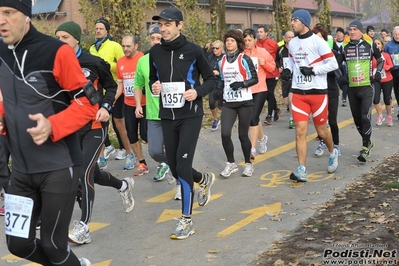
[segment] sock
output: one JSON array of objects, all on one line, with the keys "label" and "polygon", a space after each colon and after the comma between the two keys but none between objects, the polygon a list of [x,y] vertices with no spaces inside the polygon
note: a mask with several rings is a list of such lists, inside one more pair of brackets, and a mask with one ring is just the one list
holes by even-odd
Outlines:
[{"label": "sock", "polygon": [[145,159],[141,160],[140,159],[139,163],[143,163],[143,164],[147,165]]},{"label": "sock", "polygon": [[128,186],[126,181],[124,180],[122,180],[122,185],[120,189],[119,190],[120,192],[124,192],[127,188],[127,186]]},{"label": "sock", "polygon": [[84,227],[85,231],[89,231],[89,228],[87,224],[82,221],[79,222],[81,226],[82,225]]},{"label": "sock", "polygon": [[208,179],[207,175],[203,175],[205,174],[201,175],[203,176],[202,182],[199,183],[201,184],[206,184],[208,180]]}]

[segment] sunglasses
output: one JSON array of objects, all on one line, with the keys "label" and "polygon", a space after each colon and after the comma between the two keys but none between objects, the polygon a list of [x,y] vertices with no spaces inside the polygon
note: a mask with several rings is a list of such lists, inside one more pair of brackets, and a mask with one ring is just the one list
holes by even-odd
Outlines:
[{"label": "sunglasses", "polygon": [[213,50],[219,50],[221,48],[219,47],[212,47]]}]

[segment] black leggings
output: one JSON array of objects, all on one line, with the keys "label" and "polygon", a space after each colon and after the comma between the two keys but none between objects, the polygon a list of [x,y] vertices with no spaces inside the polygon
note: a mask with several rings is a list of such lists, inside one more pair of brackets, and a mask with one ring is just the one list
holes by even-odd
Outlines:
[{"label": "black leggings", "polygon": [[6,193],[7,192],[7,188],[10,176],[10,170],[8,166],[9,157],[10,153],[8,148],[6,136],[2,135],[0,135],[0,191],[3,187]]},{"label": "black leggings", "polygon": [[380,100],[381,90],[383,94],[384,103],[387,107],[388,106],[391,104],[391,96],[393,81],[391,80],[392,81],[384,82],[380,82],[382,83],[376,82],[372,85],[374,85],[375,94],[374,92],[374,99],[373,103],[376,104],[380,103]]},{"label": "black leggings", "polygon": [[185,216],[191,216],[194,197],[194,182],[199,183],[203,175],[192,168],[195,151],[202,123],[202,116],[197,116],[176,120],[161,120],[163,135],[168,163],[173,176],[179,179],[181,184],[182,200],[182,214]]},{"label": "black leggings", "polygon": [[371,119],[371,112],[372,104],[374,96],[374,88],[371,86],[364,86],[360,87],[348,87],[348,97],[350,104],[350,108],[357,130],[362,137],[362,146],[367,147],[370,141],[372,132]]},{"label": "black leggings", "polygon": [[[11,182],[8,188],[8,193],[14,195],[24,196],[32,199],[34,203],[29,228],[29,234],[27,239],[21,237],[17,237],[6,235],[8,248],[11,253],[17,256],[37,263],[41,265],[51,265],[80,266],[79,260],[69,247],[68,240],[68,229],[73,210],[75,197],[79,179],[80,167],[77,166],[55,171],[35,174],[24,174],[17,172],[14,168],[11,174]],[[39,216],[41,216],[41,223],[40,238],[36,238],[36,226]],[[4,219],[7,219],[7,214]]]},{"label": "black leggings", "polygon": [[212,91],[212,92],[208,94],[209,102],[209,109],[212,110],[218,107],[222,106],[221,101],[222,100],[216,100],[215,97],[216,91]]},{"label": "black leggings", "polygon": [[140,135],[141,139],[147,142],[148,141],[147,134],[147,121],[145,117],[146,117],[146,110],[145,106],[142,106],[143,114],[143,118],[137,118],[135,114],[136,107],[125,105],[125,123],[128,137],[131,144],[134,144],[139,141],[139,135],[138,131],[140,130]]},{"label": "black leggings", "polygon": [[263,109],[265,102],[267,98],[268,93],[266,90],[265,92],[261,92],[254,94],[253,95],[254,106],[253,107],[253,112],[251,120],[250,126],[257,126],[259,123],[260,119],[260,115]]},{"label": "black leggings", "polygon": [[399,69],[393,69],[391,71],[393,78],[393,89],[396,101],[399,106]]},{"label": "black leggings", "polygon": [[83,162],[81,167],[80,182],[82,201],[81,207],[82,207],[81,221],[87,224],[90,222],[95,195],[95,190],[94,183],[104,186],[110,186],[120,190],[122,185],[122,181],[114,177],[106,171],[100,171],[97,161],[102,144],[108,129],[107,127],[98,129],[90,129],[83,130],[82,128],[79,132],[83,157]]},{"label": "black leggings", "polygon": [[268,115],[271,116],[274,110],[277,110],[277,105],[275,95],[274,93],[276,85],[278,80],[274,78],[268,78],[266,80],[268,91],[267,95],[268,107]]},{"label": "black leggings", "polygon": [[337,121],[338,106],[339,102],[339,97],[337,96],[335,97],[329,97],[328,108],[328,119],[334,145],[339,145],[339,129]]},{"label": "black leggings", "polygon": [[221,133],[222,143],[227,159],[227,161],[231,163],[235,162],[234,153],[234,146],[231,137],[232,133],[232,129],[238,115],[238,133],[241,146],[244,155],[245,163],[250,163],[250,157],[251,143],[248,135],[248,131],[253,111],[253,106],[245,106],[236,108],[232,108],[224,106],[223,105],[221,115]]}]

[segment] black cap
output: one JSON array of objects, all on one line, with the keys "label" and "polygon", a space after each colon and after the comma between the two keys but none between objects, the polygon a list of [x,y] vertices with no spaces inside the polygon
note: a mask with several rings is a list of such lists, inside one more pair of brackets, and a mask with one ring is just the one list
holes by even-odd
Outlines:
[{"label": "black cap", "polygon": [[155,20],[163,19],[169,21],[183,21],[183,16],[180,10],[176,8],[172,7],[171,8],[167,8],[162,11],[159,16],[153,16],[152,19]]},{"label": "black cap", "polygon": [[373,26],[369,25],[371,26],[367,26],[366,31],[367,33],[371,30],[375,31],[373,30],[375,30]]},{"label": "black cap", "polygon": [[336,31],[336,32],[340,32],[344,34],[345,34],[345,32],[343,28],[342,27],[338,27]]},{"label": "black cap", "polygon": [[357,20],[353,21],[349,24],[349,27],[355,27],[361,31],[363,31],[363,26],[361,22]]},{"label": "black cap", "polygon": [[107,31],[109,32],[110,30],[110,25],[108,20],[104,18],[100,18],[96,20],[95,24],[100,23],[102,23]]}]

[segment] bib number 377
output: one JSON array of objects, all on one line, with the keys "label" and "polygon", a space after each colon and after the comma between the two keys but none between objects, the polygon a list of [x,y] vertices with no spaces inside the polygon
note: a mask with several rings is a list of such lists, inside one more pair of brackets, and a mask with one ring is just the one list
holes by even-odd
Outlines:
[{"label": "bib number 377", "polygon": [[12,236],[24,238],[28,238],[29,234],[30,224],[34,201],[30,198],[9,194],[5,194],[4,204],[5,210],[5,216],[4,220],[5,224],[5,233],[10,236]]}]

